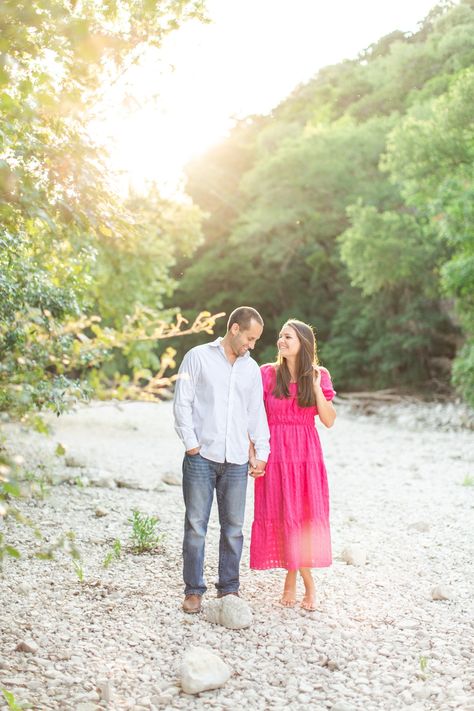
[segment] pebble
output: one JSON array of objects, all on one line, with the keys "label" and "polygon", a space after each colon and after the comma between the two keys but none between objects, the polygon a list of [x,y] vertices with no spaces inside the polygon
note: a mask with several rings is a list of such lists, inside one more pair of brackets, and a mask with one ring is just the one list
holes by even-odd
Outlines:
[{"label": "pebble", "polygon": [[16,651],[24,652],[29,653],[36,654],[38,651],[38,645],[31,639],[28,638],[21,641],[16,645],[15,650]]},{"label": "pebble", "polygon": [[343,550],[340,556],[342,560],[346,562],[348,565],[357,566],[365,566],[367,559],[367,555],[365,550],[361,546],[357,545],[350,545]]},{"label": "pebble", "polygon": [[162,482],[171,486],[182,486],[182,475],[179,473],[170,471],[165,473],[161,478]]},{"label": "pebble", "polygon": [[97,690],[100,698],[106,702],[110,702],[112,698],[113,692],[112,685],[110,681],[103,681],[98,683]]},{"label": "pebble", "polygon": [[450,600],[453,596],[452,590],[448,586],[444,584],[439,584],[432,589],[431,594],[432,599],[439,601],[446,600]]},{"label": "pebble", "polygon": [[64,461],[66,466],[70,468],[84,468],[87,466],[84,460],[82,460],[78,457],[70,454],[65,456]]},{"label": "pebble", "polygon": [[413,529],[418,531],[421,532],[428,532],[430,529],[430,525],[428,522],[424,521],[419,521],[411,524],[410,523],[409,529]]}]

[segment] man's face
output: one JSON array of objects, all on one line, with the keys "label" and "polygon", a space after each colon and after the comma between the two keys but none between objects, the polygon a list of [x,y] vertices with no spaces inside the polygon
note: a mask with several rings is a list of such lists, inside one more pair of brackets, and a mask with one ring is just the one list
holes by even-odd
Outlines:
[{"label": "man's face", "polygon": [[256,342],[260,337],[263,331],[263,327],[255,320],[251,320],[249,328],[245,330],[241,330],[238,324],[233,324],[231,328],[229,342],[233,352],[237,356],[243,356],[248,350],[252,350],[255,346]]}]

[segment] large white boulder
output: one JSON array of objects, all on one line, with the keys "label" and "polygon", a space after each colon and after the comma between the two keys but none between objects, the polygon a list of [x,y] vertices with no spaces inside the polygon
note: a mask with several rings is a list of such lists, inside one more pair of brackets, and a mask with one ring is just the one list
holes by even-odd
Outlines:
[{"label": "large white boulder", "polygon": [[190,694],[196,694],[208,690],[222,687],[228,680],[231,676],[231,672],[228,666],[222,661],[220,657],[207,648],[199,647],[191,647],[184,655],[182,660],[180,673],[181,685],[184,692]]},{"label": "large white boulder", "polygon": [[218,624],[230,629],[242,629],[248,627],[252,624],[253,617],[251,608],[246,601],[234,595],[227,595],[219,599],[209,601],[206,605],[204,614],[207,621]]}]

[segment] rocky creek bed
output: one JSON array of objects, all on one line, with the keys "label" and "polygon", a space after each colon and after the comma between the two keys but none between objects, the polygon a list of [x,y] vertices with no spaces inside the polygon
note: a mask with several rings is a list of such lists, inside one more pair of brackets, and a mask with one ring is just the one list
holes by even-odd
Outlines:
[{"label": "rocky creek bed", "polygon": [[[249,571],[248,546],[253,504],[253,482],[249,480],[244,553],[241,569],[241,593],[253,610],[253,623],[245,629],[233,630],[208,622],[205,616],[182,614],[181,546],[183,507],[179,478],[182,450],[173,430],[170,403],[94,404],[53,420],[49,437],[25,431],[18,425],[7,425],[8,447],[23,457],[29,471],[53,481],[38,496],[20,501],[19,509],[39,526],[46,541],[37,541],[32,530],[11,522],[1,530],[23,552],[20,560],[7,559],[0,583],[0,687],[12,692],[24,709],[90,711],[98,709],[302,709],[342,711],[451,710],[474,711],[473,586],[474,433],[468,428],[470,414],[458,405],[402,403],[381,406],[369,417],[342,403],[336,424],[329,432],[319,427],[329,474],[334,565],[315,573],[320,596],[317,613],[278,606],[283,571]],[[179,671],[184,652],[197,645],[213,651],[230,667],[231,675],[222,688],[191,695],[181,690]],[[135,554],[129,549],[130,517],[132,508],[159,518],[164,541],[155,553]],[[68,553],[59,551],[54,562],[35,559],[34,552],[71,529],[82,558],[75,568]],[[218,520],[214,509],[208,531],[206,566],[209,601],[215,597],[213,586],[217,568]],[[367,558],[364,565],[347,565],[341,553],[350,548]],[[121,541],[121,554],[105,569],[103,564],[115,541]],[[58,443],[66,449],[63,455],[54,454]]]}]

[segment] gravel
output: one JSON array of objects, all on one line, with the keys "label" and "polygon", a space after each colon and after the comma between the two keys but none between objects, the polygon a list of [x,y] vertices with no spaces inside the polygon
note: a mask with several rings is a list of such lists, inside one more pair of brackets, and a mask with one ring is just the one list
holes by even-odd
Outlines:
[{"label": "gravel", "polygon": [[[178,479],[182,448],[173,432],[170,404],[128,403],[123,405],[95,404],[51,421],[53,432],[48,438],[8,424],[9,447],[23,456],[31,473],[45,474],[53,483],[17,505],[22,513],[38,525],[49,545],[62,533],[73,529],[82,558],[75,569],[69,553],[57,551],[53,562],[33,557],[41,546],[32,529],[9,521],[2,531],[10,543],[20,548],[22,558],[6,560],[0,584],[0,687],[14,693],[16,702],[40,710],[138,709],[270,709],[356,711],[444,711],[474,709],[473,611],[472,606],[473,557],[472,522],[474,487],[465,484],[472,476],[473,433],[459,426],[455,405],[446,404],[453,426],[440,428],[441,405],[423,406],[418,418],[415,405],[391,407],[390,417],[355,414],[342,405],[336,425],[329,431],[319,428],[329,474],[334,561],[332,567],[314,572],[319,593],[316,613],[277,605],[284,571],[249,571],[248,552],[253,486],[249,486],[241,594],[252,608],[253,623],[245,629],[234,630],[207,622],[204,615],[185,615],[182,611],[181,548],[183,505]],[[231,677],[222,687],[190,696],[180,688],[183,654],[196,645],[212,651],[231,669]],[[160,518],[159,529],[167,535],[155,552],[137,555],[130,551],[130,515],[133,508]],[[206,564],[209,600],[214,599],[219,527],[215,509],[209,525]],[[340,556],[349,549],[365,553],[366,565],[348,565]],[[121,540],[121,553],[103,566],[115,540]],[[67,451],[67,460],[53,453],[60,442]]]}]

